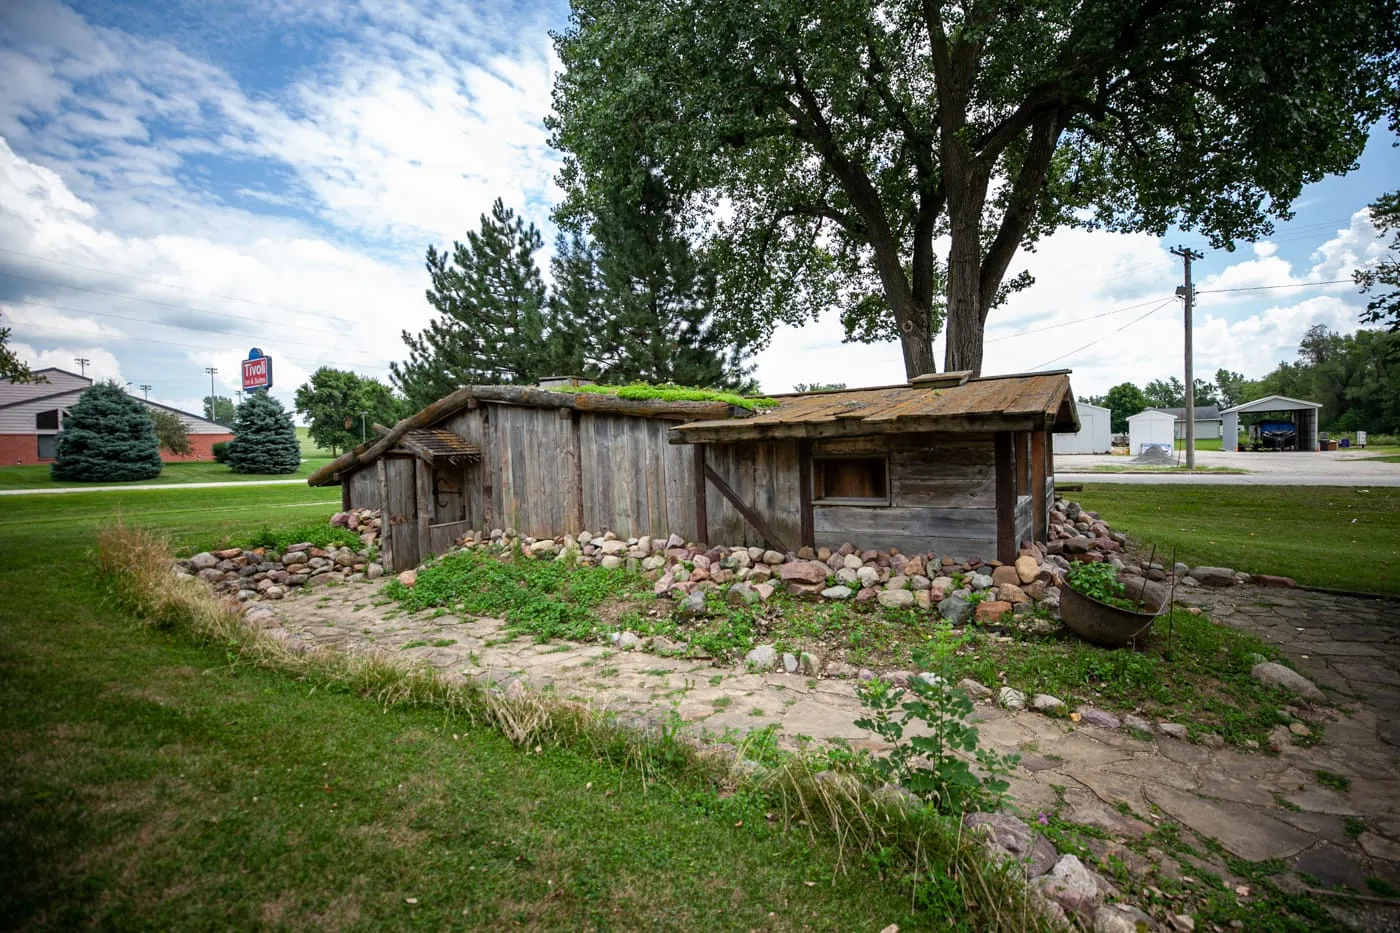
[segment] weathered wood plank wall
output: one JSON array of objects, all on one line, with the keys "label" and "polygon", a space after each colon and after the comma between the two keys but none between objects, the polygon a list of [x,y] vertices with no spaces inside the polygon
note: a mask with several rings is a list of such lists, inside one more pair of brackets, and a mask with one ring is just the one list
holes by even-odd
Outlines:
[{"label": "weathered wood plank wall", "polygon": [[[707,445],[706,462],[789,548],[802,546],[805,531],[815,545],[837,546],[848,541],[862,548],[898,547],[902,550],[993,558],[997,545],[995,452],[991,434],[919,434]],[[629,536],[679,534],[691,541],[698,536],[696,457],[692,446],[669,444],[666,421],[589,412],[571,412],[483,402],[444,421],[441,426],[480,446],[482,463],[464,469],[467,522],[454,521],[459,511],[433,518],[428,534],[430,551],[440,552],[468,530],[511,527],[535,537],[587,530]],[[889,507],[811,503],[810,526],[803,528],[803,449],[813,457],[880,456],[888,458]],[[396,530],[394,568],[416,565],[420,558],[414,460],[392,455],[385,458],[388,507]],[[763,536],[711,484],[702,504],[710,544],[763,546]],[[378,507],[381,500],[374,469],[362,469],[349,477],[355,507]],[[1017,496],[1015,529],[1018,538],[1030,537],[1034,529],[1034,495]],[[1053,475],[1044,476],[1046,499],[1053,500]]]}]

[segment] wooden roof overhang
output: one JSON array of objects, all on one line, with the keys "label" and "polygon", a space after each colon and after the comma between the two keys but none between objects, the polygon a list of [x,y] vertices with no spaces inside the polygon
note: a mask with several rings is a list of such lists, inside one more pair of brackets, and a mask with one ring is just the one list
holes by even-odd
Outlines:
[{"label": "wooden roof overhang", "polygon": [[[680,422],[714,419],[747,417],[750,413],[721,401],[677,401],[622,398],[602,393],[558,392],[531,386],[490,385],[464,387],[432,403],[388,429],[376,428],[380,436],[356,447],[311,474],[306,481],[312,486],[332,485],[341,482],[342,475],[361,468],[382,456],[407,453],[425,458],[439,456],[438,450],[426,441],[423,433],[463,409],[486,403],[641,417]],[[431,434],[456,436],[447,431],[431,430]],[[477,448],[471,451],[479,461],[482,452]],[[470,456],[460,450],[456,456]]]},{"label": "wooden roof overhang", "polygon": [[695,422],[671,428],[668,437],[672,444],[700,444],[763,440],[842,437],[921,432],[984,432],[1049,430],[1058,434],[1079,431],[1079,419],[1066,370],[1043,373],[973,379],[964,374],[947,374],[905,385],[818,393],[781,397],[779,407],[740,421],[716,420]]}]

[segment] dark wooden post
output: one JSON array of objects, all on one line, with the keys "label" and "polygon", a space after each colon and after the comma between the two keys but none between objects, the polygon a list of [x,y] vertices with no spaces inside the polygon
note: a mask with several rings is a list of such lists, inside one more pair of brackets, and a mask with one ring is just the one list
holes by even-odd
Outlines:
[{"label": "dark wooden post", "polygon": [[697,543],[708,544],[707,496],[706,492],[707,484],[705,454],[705,444],[695,444],[693,454],[695,494],[696,498],[696,527]]},{"label": "dark wooden post", "polygon": [[1030,484],[1031,476],[1029,450],[1030,432],[1017,432],[1013,434],[1016,462],[1017,497],[1031,495]]},{"label": "dark wooden post", "polygon": [[812,476],[811,440],[803,439],[798,442],[799,485],[800,533],[799,546],[815,547]]},{"label": "dark wooden post", "polygon": [[341,503],[342,511],[349,511],[352,507],[349,475],[342,475],[340,479],[341,485]]},{"label": "dark wooden post", "polygon": [[380,505],[380,542],[381,560],[384,566],[393,571],[401,569],[393,564],[392,533],[392,517],[387,480],[387,466],[382,456],[376,460],[376,471]]},{"label": "dark wooden post", "polygon": [[431,537],[430,526],[432,522],[431,510],[433,503],[431,492],[432,479],[430,469],[426,463],[414,457],[415,471],[415,489],[417,520],[418,550],[420,563],[431,553]]},{"label": "dark wooden post", "polygon": [[576,500],[575,508],[569,518],[573,523],[573,529],[565,529],[566,532],[571,531],[576,534],[585,529],[584,504],[584,488],[582,466],[581,439],[581,415],[576,411],[569,412],[571,424],[570,432],[571,452],[572,490]]},{"label": "dark wooden post", "polygon": [[1048,516],[1046,504],[1046,462],[1047,433],[1044,429],[1031,432],[1031,450],[1029,459],[1031,472],[1031,490],[1033,514],[1033,536],[1036,541],[1046,541],[1048,534]]},{"label": "dark wooden post", "polygon": [[1016,496],[1016,456],[1013,432],[1001,431],[994,433],[995,490],[996,514],[996,537],[997,559],[1003,563],[1012,563],[1016,556],[1017,547],[1015,527]]}]

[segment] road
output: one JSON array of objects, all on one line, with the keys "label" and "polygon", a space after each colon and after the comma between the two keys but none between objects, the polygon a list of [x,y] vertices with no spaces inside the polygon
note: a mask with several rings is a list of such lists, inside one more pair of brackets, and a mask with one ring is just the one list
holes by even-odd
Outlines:
[{"label": "road", "polygon": [[1127,457],[1104,455],[1058,455],[1055,459],[1056,480],[1060,482],[1147,484],[1333,486],[1400,486],[1400,463],[1387,463],[1375,459],[1376,453],[1340,451],[1297,453],[1265,453],[1197,451],[1197,466],[1248,469],[1248,474],[1163,472],[1133,473],[1099,473],[1091,470],[1098,465],[1130,466]]},{"label": "road", "polygon": [[228,482],[211,482],[152,484],[133,484],[69,487],[47,487],[5,490],[0,490],[0,496],[65,494],[91,492],[164,491],[188,489],[198,489],[305,484],[306,478],[295,479]]}]

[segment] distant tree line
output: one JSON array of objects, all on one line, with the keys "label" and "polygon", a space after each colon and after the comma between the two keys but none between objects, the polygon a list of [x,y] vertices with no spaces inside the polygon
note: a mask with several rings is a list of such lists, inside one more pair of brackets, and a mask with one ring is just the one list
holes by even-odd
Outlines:
[{"label": "distant tree line", "polygon": [[[1212,381],[1196,380],[1194,405],[1217,405],[1226,408],[1269,395],[1279,395],[1321,403],[1320,425],[1324,431],[1366,430],[1378,433],[1400,433],[1400,330],[1361,330],[1349,335],[1334,333],[1321,323],[1309,329],[1301,340],[1296,361],[1281,363],[1261,379],[1251,380],[1238,373],[1220,368]],[[1080,397],[1082,401],[1111,409],[1113,432],[1127,431],[1127,417],[1149,408],[1185,408],[1185,391],[1180,379],[1154,379],[1142,388],[1128,381],[1115,386],[1103,395]]]}]

